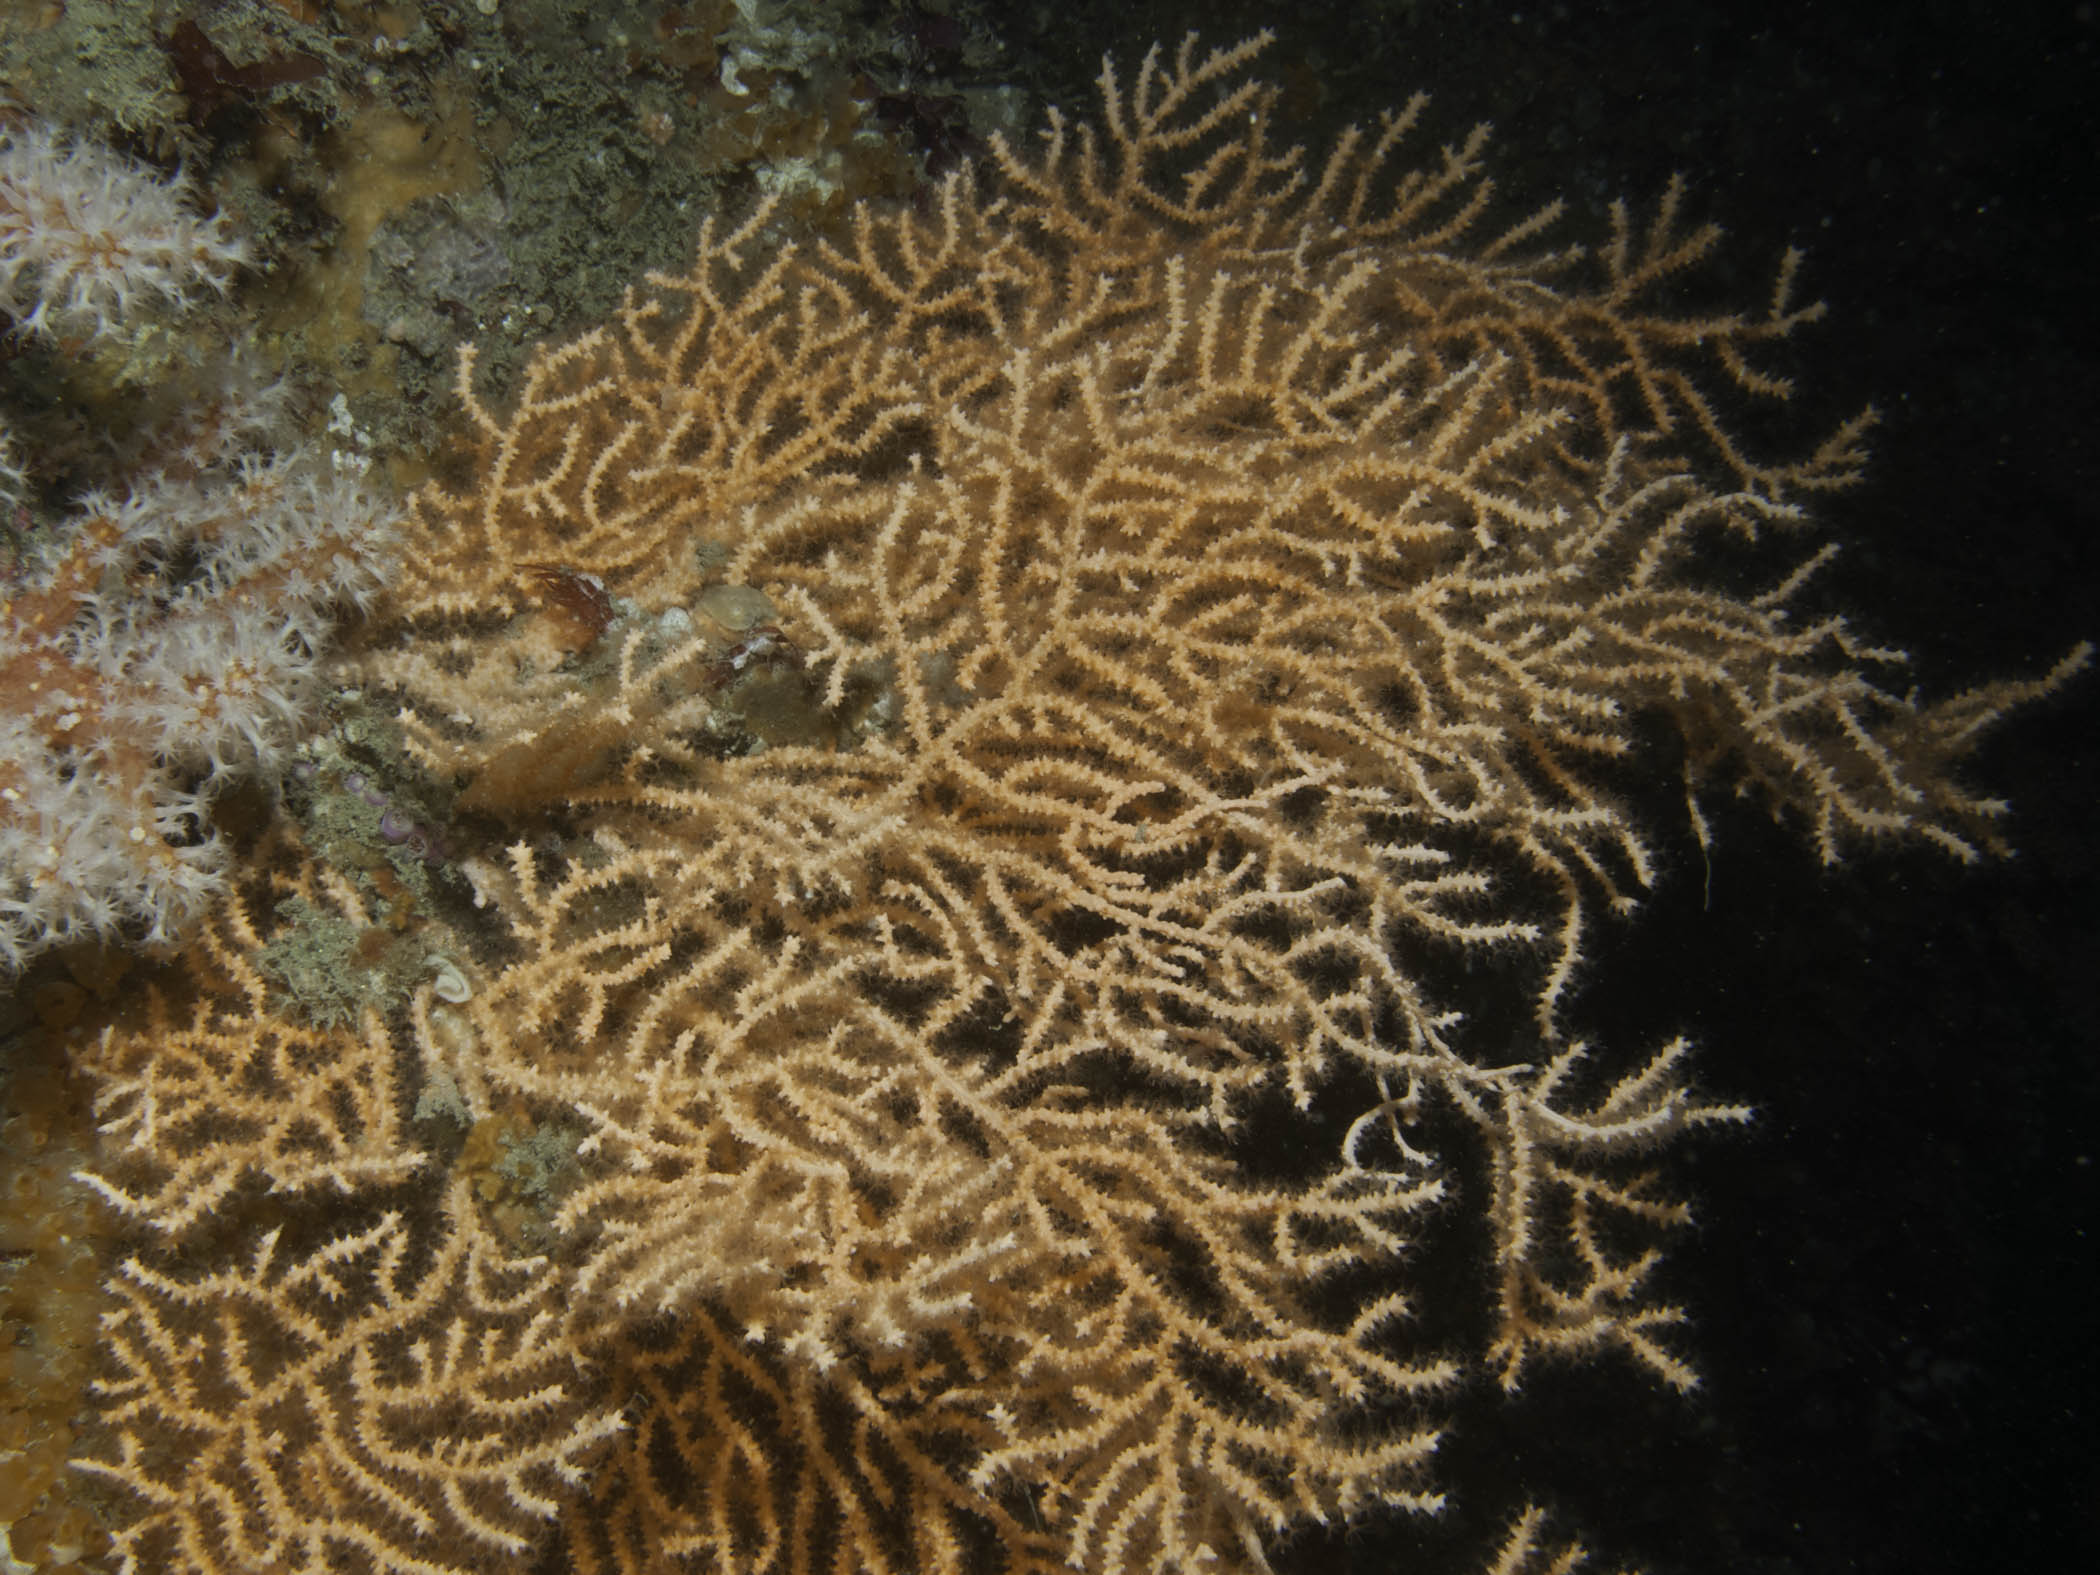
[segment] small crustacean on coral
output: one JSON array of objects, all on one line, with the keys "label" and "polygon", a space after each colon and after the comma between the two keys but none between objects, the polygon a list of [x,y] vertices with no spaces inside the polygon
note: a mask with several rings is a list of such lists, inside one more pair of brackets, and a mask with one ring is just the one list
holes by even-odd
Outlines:
[{"label": "small crustacean on coral", "polygon": [[802,651],[775,625],[767,624],[752,628],[707,668],[705,676],[709,688],[721,689],[759,667],[782,667],[799,671],[803,664]]},{"label": "small crustacean on coral", "polygon": [[540,597],[556,643],[563,651],[573,654],[589,649],[612,622],[616,611],[610,592],[598,576],[561,565],[537,562],[521,565]]}]

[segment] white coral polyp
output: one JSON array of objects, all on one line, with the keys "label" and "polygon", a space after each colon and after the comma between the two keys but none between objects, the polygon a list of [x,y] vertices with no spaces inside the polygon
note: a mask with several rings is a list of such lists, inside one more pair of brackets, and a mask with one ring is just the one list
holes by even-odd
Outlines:
[{"label": "white coral polyp", "polygon": [[[311,451],[270,452],[284,398],[236,354],[189,390],[190,403],[157,438],[156,464],[79,497],[69,520],[39,535],[0,602],[0,983],[48,945],[83,937],[167,940],[182,932],[219,887],[225,856],[205,824],[208,799],[234,777],[274,771],[313,700],[315,662],[340,611],[372,600],[393,538],[393,511],[360,481]],[[221,291],[248,253],[219,217],[199,215],[190,183],[34,126],[0,131],[0,304],[18,334],[89,343],[125,331],[141,307],[181,308],[202,287]],[[0,501],[20,503],[30,475],[0,420]]]},{"label": "white coral polyp", "polygon": [[164,179],[150,169],[91,144],[68,144],[48,127],[33,126],[0,132],[0,306],[15,318],[18,331],[47,338],[111,336],[144,305],[183,306],[199,285],[223,292],[232,271],[248,260],[248,250],[219,215],[203,216],[195,208],[193,187],[183,173]]}]

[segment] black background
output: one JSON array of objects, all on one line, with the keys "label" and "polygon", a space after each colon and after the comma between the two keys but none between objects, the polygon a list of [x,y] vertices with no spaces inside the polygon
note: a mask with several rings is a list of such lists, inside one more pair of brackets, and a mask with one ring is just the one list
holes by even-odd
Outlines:
[{"label": "black background", "polygon": [[[1534,1495],[1596,1551],[1590,1569],[1913,1572],[2100,1568],[2100,1468],[2093,1400],[2100,1291],[2094,1240],[2100,932],[2095,833],[2100,670],[2004,725],[1979,755],[1973,780],[2012,799],[2014,860],[1972,870],[1920,848],[1867,853],[1824,871],[1799,835],[1749,806],[1719,810],[1709,905],[1695,851],[1675,867],[1640,917],[1607,937],[1569,1014],[1572,1028],[1624,1045],[1690,1032],[1706,1087],[1759,1105],[1753,1130],[1705,1143],[1688,1167],[1700,1222],[1676,1250],[1669,1288],[1690,1307],[1704,1389],[1685,1403],[1619,1362],[1538,1375],[1517,1401],[1467,1404],[1446,1452],[1455,1508],[1441,1525],[1370,1524],[1300,1540],[1282,1562],[1307,1571],[1467,1568],[1509,1508]],[[1263,62],[1310,141],[1427,88],[1439,141],[1492,120],[1497,176],[1522,207],[1565,195],[1564,237],[1597,238],[1613,196],[1649,203],[1674,171],[1692,180],[1691,212],[1729,229],[1720,282],[1737,305],[1758,306],[1785,246],[1808,251],[1802,289],[1832,308],[1799,347],[1800,408],[1753,438],[1805,437],[1870,402],[1882,411],[1869,479],[1820,511],[1844,550],[1827,587],[1871,636],[1910,648],[1924,693],[2045,668],[2078,640],[2098,637],[2100,254],[2100,7],[2036,5],[1227,4],[1061,3],[1000,12],[1025,78],[1070,110],[1086,110],[1104,49],[1132,69],[1151,39],[1228,42],[1268,26],[1279,36]]]}]

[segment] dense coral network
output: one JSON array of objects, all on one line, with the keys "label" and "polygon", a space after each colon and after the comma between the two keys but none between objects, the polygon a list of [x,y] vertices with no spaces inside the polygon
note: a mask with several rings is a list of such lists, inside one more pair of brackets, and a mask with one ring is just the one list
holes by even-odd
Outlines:
[{"label": "dense coral network", "polygon": [[[1477,137],[1411,170],[1398,163],[1419,104],[1312,163],[1271,141],[1271,92],[1244,74],[1258,43],[1104,77],[1106,118],[947,181],[924,212],[858,211],[844,237],[799,248],[769,238],[765,215],[706,231],[691,271],[647,280],[603,329],[535,359],[502,415],[460,380],[479,445],[472,465],[418,499],[405,572],[345,671],[396,729],[354,771],[446,808],[453,863],[414,905],[293,856],[214,923],[170,1044],[312,1111],[303,1145],[249,1103],[251,1137],[193,1126],[165,1153],[144,1125],[153,1058],[115,1033],[99,1048],[124,1146],[109,1192],[174,1239],[197,1234],[184,1191],[260,1189],[369,1198],[372,1222],[292,1257],[273,1231],[206,1276],[141,1260],[126,1272],[107,1475],[137,1491],[131,1567],[231,1570],[258,1548],[287,1568],[471,1569],[469,1554],[405,1553],[418,1515],[475,1510],[431,1473],[487,1458],[486,1410],[551,1336],[528,1304],[478,1289],[466,1148],[353,1120],[280,1017],[298,1009],[243,967],[295,890],[352,917],[372,956],[429,956],[395,1005],[308,1035],[370,1046],[348,1098],[448,1107],[473,1124],[567,1133],[566,1170],[530,1233],[575,1365],[537,1388],[499,1535],[543,1514],[550,1568],[793,1572],[1252,1569],[1291,1527],[1442,1503],[1432,1464],[1442,1411],[1462,1377],[1620,1351],[1677,1387],[1694,1381],[1649,1284],[1654,1235],[1685,1211],[1641,1166],[1659,1142],[1743,1114],[1689,1089],[1682,1044],[1626,1055],[1566,1041],[1564,996],[1600,910],[1628,908],[1653,875],[1655,837],[1616,792],[1662,723],[1683,737],[1684,796],[1748,780],[1803,818],[1824,850],[1895,833],[1984,848],[1995,812],[1949,774],[1981,723],[2037,686],[2000,686],[1926,708],[1875,680],[1899,659],[1791,607],[1806,571],[1745,594],[1702,570],[1707,544],[1793,528],[1806,498],[1857,469],[1856,425],[1797,463],[1765,463],[1727,435],[1728,401],[1781,395],[1755,355],[1800,322],[1789,263],[1764,314],[1674,316],[1654,298],[1714,237],[1621,212],[1599,257],[1542,248],[1546,216],[1491,229]],[[1404,1263],[1468,1143],[1486,1155],[1487,1193],[1463,1201],[1489,1241],[1491,1332],[1477,1350],[1425,1342]],[[299,1341],[285,1429],[245,1368],[208,1395],[175,1370],[154,1320],[205,1328],[214,1304],[263,1307]],[[343,1262],[399,1254],[413,1215],[433,1242],[406,1313],[431,1332],[408,1368],[358,1304],[307,1332],[305,1304]],[[440,1370],[462,1377],[475,1351],[496,1367],[411,1448],[393,1441],[392,1397]],[[186,1503],[144,1462],[178,1435],[211,1440],[212,1498]],[[456,1179],[417,1215],[369,1149],[376,1132]],[[310,1517],[359,1527],[353,1552],[277,1523]],[[314,1497],[279,1489],[289,1450],[316,1463]],[[1525,1519],[1498,1567],[1518,1569],[1538,1546]],[[531,1497],[572,1470],[590,1481],[557,1503]],[[1466,1014],[1484,990],[1527,1010]]]}]

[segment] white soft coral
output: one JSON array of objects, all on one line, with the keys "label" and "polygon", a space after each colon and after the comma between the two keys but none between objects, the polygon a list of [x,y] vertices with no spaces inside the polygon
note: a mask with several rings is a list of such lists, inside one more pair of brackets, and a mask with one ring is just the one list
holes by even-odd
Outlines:
[{"label": "white soft coral", "polygon": [[200,285],[223,292],[233,270],[247,261],[248,251],[219,215],[200,216],[186,176],[166,177],[93,144],[70,144],[46,126],[0,129],[0,307],[15,318],[18,331],[42,337],[98,339],[113,335],[144,305],[181,308]]},{"label": "white soft coral", "polygon": [[122,499],[97,494],[48,558],[0,602],[0,981],[43,947],[68,939],[129,934],[153,941],[179,932],[213,891],[225,860],[203,814],[209,798],[236,777],[274,775],[315,699],[319,653],[337,616],[376,589],[393,542],[394,510],[358,477],[334,471],[312,452],[298,451],[272,459],[246,458],[233,475],[142,479]]},{"label": "white soft coral", "polygon": [[[82,937],[169,940],[190,923],[221,883],[226,856],[207,818],[210,799],[236,777],[271,777],[314,704],[320,654],[339,615],[374,598],[392,547],[394,511],[362,475],[309,448],[280,449],[284,397],[235,354],[196,370],[173,395],[177,413],[131,442],[112,445],[114,472],[0,569],[0,986],[44,947]],[[19,333],[88,343],[118,334],[141,306],[181,307],[203,286],[221,290],[245,252],[219,219],[198,217],[189,185],[38,128],[0,129],[0,305]],[[0,505],[26,509],[30,478],[0,417]]]}]

